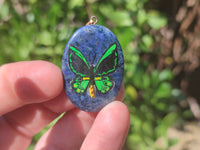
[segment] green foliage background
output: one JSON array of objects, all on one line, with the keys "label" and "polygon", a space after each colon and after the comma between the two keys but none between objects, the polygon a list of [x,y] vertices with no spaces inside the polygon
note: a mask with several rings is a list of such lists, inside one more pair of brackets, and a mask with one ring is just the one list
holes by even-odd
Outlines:
[{"label": "green foliage background", "polygon": [[[37,0],[22,0],[16,3],[9,1],[4,1],[0,8],[0,65],[7,63],[19,61],[40,59],[48,61],[60,66],[65,45],[74,31],[85,24],[90,16],[94,15],[98,17],[98,24],[105,26],[112,30],[118,38],[124,52],[125,66],[124,82],[126,90],[125,102],[129,108],[131,115],[131,119],[130,128],[125,147],[125,149],[132,150],[165,150],[175,143],[175,140],[169,140],[166,133],[168,127],[174,124],[180,117],[180,113],[187,115],[191,112],[187,111],[181,112],[177,105],[182,95],[180,91],[172,86],[173,75],[172,71],[166,68],[159,69],[149,66],[156,66],[157,60],[161,54],[161,50],[159,46],[155,48],[153,43],[159,43],[159,37],[151,32],[157,32],[161,28],[166,25],[168,21],[166,17],[157,10],[147,9],[145,4],[150,3],[152,6],[151,0],[98,0],[45,0],[41,1]],[[34,137],[33,143],[28,149],[33,149],[35,143],[44,132],[48,129],[50,125]],[[162,145],[155,142],[161,139]],[[143,59],[144,54],[147,58]]]}]

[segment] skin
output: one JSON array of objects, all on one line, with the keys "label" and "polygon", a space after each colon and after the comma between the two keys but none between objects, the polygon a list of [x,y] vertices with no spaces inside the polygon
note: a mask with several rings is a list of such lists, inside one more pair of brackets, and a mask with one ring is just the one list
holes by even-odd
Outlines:
[{"label": "skin", "polygon": [[51,128],[43,135],[36,145],[35,150],[94,150],[120,150],[126,137],[128,131],[130,118],[128,108],[120,101],[123,99],[124,91],[123,85],[116,100],[107,105],[98,113],[91,113],[82,111],[76,108],[68,99],[64,91],[63,84],[62,70],[53,64],[43,61],[26,61],[24,62],[18,62],[4,65],[0,67],[0,92],[1,90],[0,99],[0,141],[1,149],[7,150],[16,149],[25,150],[31,142],[33,136],[62,113],[66,112],[64,116]]}]

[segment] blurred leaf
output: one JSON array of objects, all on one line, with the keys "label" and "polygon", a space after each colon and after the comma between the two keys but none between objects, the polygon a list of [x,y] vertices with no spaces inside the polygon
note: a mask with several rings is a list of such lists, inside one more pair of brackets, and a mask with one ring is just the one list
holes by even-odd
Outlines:
[{"label": "blurred leaf", "polygon": [[[134,56],[131,52],[129,53],[123,53],[125,54],[124,56],[125,64],[126,62],[125,69],[126,77],[129,78],[131,78],[132,81],[132,78],[135,78],[134,73],[140,58],[139,57],[136,53]],[[128,52],[128,47],[127,50]]]},{"label": "blurred leaf", "polygon": [[84,2],[84,0],[69,0],[69,8],[74,9],[72,8],[83,6]]},{"label": "blurred leaf", "polygon": [[158,29],[166,25],[167,23],[167,18],[163,15],[162,15],[156,11],[151,11],[148,13],[148,17],[147,21],[150,27],[154,29]]},{"label": "blurred leaf", "polygon": [[126,0],[126,5],[127,9],[134,11],[137,11],[138,6],[137,8],[137,6],[138,0]]},{"label": "blurred leaf", "polygon": [[4,5],[0,5],[0,20],[6,20],[8,18],[9,14],[9,8],[7,4],[5,3],[2,4]]},{"label": "blurred leaf", "polygon": [[146,52],[150,52],[151,51],[151,47],[153,44],[153,38],[149,35],[147,34],[143,36],[141,41],[140,46],[142,50],[142,51]]},{"label": "blurred leaf", "polygon": [[142,124],[142,128],[143,132],[144,132],[149,136],[153,136],[154,133],[152,125],[148,122],[147,121]]},{"label": "blurred leaf", "polygon": [[132,40],[134,35],[134,32],[132,27],[125,27],[125,29],[124,27],[122,31],[122,29],[120,30],[114,29],[113,32],[116,33],[116,37],[117,36],[122,48],[122,49],[126,47]]},{"label": "blurred leaf", "polygon": [[145,11],[146,10],[139,10],[137,14],[137,22],[139,26],[142,26],[146,21],[148,17]]},{"label": "blurred leaf", "polygon": [[102,14],[108,18],[110,20],[116,25],[121,27],[124,26],[131,26],[132,24],[132,20],[129,13],[127,11],[119,10],[116,11],[112,6],[113,5],[101,5],[99,8]]},{"label": "blurred leaf", "polygon": [[27,21],[30,23],[34,22],[35,18],[35,15],[32,13],[28,13],[26,16]]},{"label": "blurred leaf", "polygon": [[22,48],[20,48],[19,51],[20,59],[24,60],[25,59],[29,56],[30,51],[31,50],[25,47]]},{"label": "blurred leaf", "polygon": [[155,87],[153,88],[157,87],[160,82],[159,77],[159,72],[157,70],[153,70],[151,73],[151,81],[152,87]]},{"label": "blurred leaf", "polygon": [[150,87],[150,80],[149,75],[145,74],[144,73],[142,82],[143,88],[144,89],[149,89]]},{"label": "blurred leaf", "polygon": [[136,89],[132,86],[129,85],[126,89],[127,94],[134,100],[138,99],[137,98],[137,93]]},{"label": "blurred leaf", "polygon": [[182,112],[182,115],[186,118],[192,118],[193,116],[193,114],[191,110],[186,110]]},{"label": "blurred leaf", "polygon": [[170,70],[164,69],[166,70],[162,70],[162,71],[159,75],[160,82],[161,81],[171,80],[173,77],[173,72]]},{"label": "blurred leaf", "polygon": [[68,28],[64,28],[59,30],[61,31],[58,33],[58,40],[61,41],[67,41],[67,39],[69,39],[71,34],[70,33],[70,32]]},{"label": "blurred leaf", "polygon": [[37,2],[37,0],[28,0],[29,3],[33,4]]},{"label": "blurred leaf", "polygon": [[35,145],[33,144],[32,144],[26,149],[29,150],[34,150]]},{"label": "blurred leaf", "polygon": [[172,112],[168,114],[163,118],[162,123],[161,121],[159,125],[156,129],[156,133],[158,136],[162,136],[166,135],[166,132],[169,126],[173,125],[178,116],[177,115],[176,113]]},{"label": "blurred leaf", "polygon": [[133,143],[141,142],[142,141],[142,137],[138,134],[132,134],[128,136],[127,139],[127,145],[129,149],[135,149],[137,146]]},{"label": "blurred leaf", "polygon": [[171,85],[169,83],[165,82],[164,82],[160,84],[154,95],[156,98],[169,98],[171,95]]},{"label": "blurred leaf", "polygon": [[169,139],[169,145],[170,147],[175,145],[180,141],[177,139]]},{"label": "blurred leaf", "polygon": [[38,38],[38,42],[39,44],[48,46],[56,44],[55,43],[55,41],[51,33],[47,31],[44,31],[40,33],[37,38]]},{"label": "blurred leaf", "polygon": [[57,44],[54,49],[54,52],[57,54],[62,56],[62,55],[64,51],[65,46],[62,44]]},{"label": "blurred leaf", "polygon": [[159,100],[153,102],[156,102],[154,104],[158,111],[159,109],[160,113],[162,111],[163,112],[170,106],[168,106],[162,101],[157,101]]},{"label": "blurred leaf", "polygon": [[52,26],[57,26],[58,24],[57,25],[58,21],[57,20],[61,17],[62,17],[64,13],[63,12],[61,6],[61,4],[59,3],[53,3],[55,4],[51,6],[47,14],[47,18],[50,22],[48,23]]},{"label": "blurred leaf", "polygon": [[36,54],[37,55],[42,55],[53,56],[54,52],[53,48],[49,47],[39,47],[35,49],[32,53]]},{"label": "blurred leaf", "polygon": [[143,69],[139,67],[141,66],[137,66],[137,68],[134,73],[133,78],[133,82],[136,87],[142,89],[143,87],[143,83],[142,85],[143,81],[143,75],[145,74],[144,70],[141,70]]},{"label": "blurred leaf", "polygon": [[117,5],[118,6],[123,4],[124,2],[120,0],[111,0],[113,5]]}]

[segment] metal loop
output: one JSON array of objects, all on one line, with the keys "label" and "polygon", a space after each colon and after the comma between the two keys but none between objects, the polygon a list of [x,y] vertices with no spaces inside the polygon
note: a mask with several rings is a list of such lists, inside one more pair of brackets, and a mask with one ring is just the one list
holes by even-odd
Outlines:
[{"label": "metal loop", "polygon": [[98,22],[98,18],[95,16],[91,16],[90,19],[86,24],[87,25],[94,25]]}]

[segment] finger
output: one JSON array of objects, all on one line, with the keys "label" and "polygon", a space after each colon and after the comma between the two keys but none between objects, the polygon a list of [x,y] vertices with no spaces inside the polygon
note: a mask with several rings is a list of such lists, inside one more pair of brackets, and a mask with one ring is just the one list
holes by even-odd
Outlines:
[{"label": "finger", "polygon": [[[20,108],[14,111],[10,112],[3,116],[6,120],[10,124],[14,127],[21,133],[29,137],[33,136],[35,134],[39,131],[54,119],[60,114],[63,112],[65,112],[69,111],[75,107],[68,99],[66,96],[65,91],[63,90],[60,95],[53,99],[43,103],[30,104]],[[117,97],[118,100],[121,100],[124,94],[123,85]],[[21,128],[16,128],[19,127]]]},{"label": "finger", "polygon": [[[3,150],[25,150],[27,148],[31,141],[31,138],[27,137],[22,134],[18,134],[18,131],[13,128],[9,125],[7,121],[5,121],[3,117],[0,117],[0,148]],[[20,143],[22,144],[19,144]]]},{"label": "finger", "polygon": [[45,102],[46,103],[41,103],[31,104],[27,105],[6,114],[3,117],[9,124],[21,133],[29,137],[33,136],[35,134],[52,121],[57,117],[63,112],[66,111],[66,112],[74,108],[74,107],[67,98],[65,94],[65,93],[62,92],[59,96],[49,101],[49,103]]},{"label": "finger", "polygon": [[68,98],[66,94],[64,88],[60,95],[50,100],[43,103],[43,107],[44,106],[52,111],[57,113],[60,114],[64,112],[66,112],[76,107],[72,104],[72,103]]},{"label": "finger", "polygon": [[[66,95],[61,92],[63,88],[63,83],[62,74],[59,68],[52,64],[47,62],[41,61],[34,61],[30,62],[22,62],[5,65],[0,67],[0,88],[1,92],[0,99],[1,103],[0,108],[0,115],[8,113],[0,118],[0,131],[1,135],[0,142],[1,148],[6,149],[12,145],[14,149],[23,149],[30,143],[32,136],[53,120],[62,111],[72,108],[70,103],[63,105],[67,99]],[[55,109],[50,104],[46,106],[39,102],[44,102],[51,99],[57,102],[58,100],[61,109]],[[11,110],[18,108],[17,110],[13,111]]]},{"label": "finger", "polygon": [[35,150],[44,150],[48,149],[53,150],[61,149],[78,150],[80,147],[93,122],[96,115],[95,113],[90,113],[86,112],[76,109],[73,110],[67,113],[50,129],[44,134],[37,144],[35,148]]},{"label": "finger", "polygon": [[[42,137],[39,141],[35,149],[37,150],[44,149],[49,149],[53,150],[60,149],[73,149],[71,150],[79,149],[85,137],[92,125],[95,118],[98,113],[90,113],[82,111],[77,109],[74,109],[67,113],[46,133]],[[124,91],[124,87],[122,86],[120,91],[116,99],[121,100],[123,99]]]},{"label": "finger", "polygon": [[31,141],[33,135],[35,134],[47,124],[48,124],[50,120],[52,120],[58,116],[57,114],[47,109],[46,109],[39,104],[31,104],[33,105],[28,105],[17,110],[13,112],[11,112],[1,117],[0,118],[0,144],[2,149],[10,149],[7,147],[13,146],[13,149],[18,149],[22,150],[27,148]]},{"label": "finger", "polygon": [[[9,141],[10,144],[6,145],[18,145],[20,150],[20,144],[22,147],[29,144],[30,142],[31,137],[54,119],[58,114],[64,111],[67,111],[75,107],[70,103],[72,102],[67,101],[66,102],[67,98],[63,90],[59,96],[50,100],[49,99],[54,96],[45,97],[45,99],[38,100],[39,101],[34,102],[35,97],[30,97],[30,100],[26,98],[24,99],[20,97],[20,102],[24,102],[23,103],[19,105],[19,106],[31,103],[34,103],[27,106],[22,107],[5,115],[4,116],[0,122],[0,124],[3,124],[7,126],[4,126],[0,125],[1,127],[1,131],[5,131],[9,128],[11,132],[0,132],[5,134],[7,138],[0,140],[1,145],[2,145],[6,146],[5,141]],[[37,61],[36,64],[38,63],[40,64],[32,67],[36,68],[31,70],[37,70],[38,68],[43,69],[44,73],[46,68],[48,71],[50,66],[52,70],[53,71],[54,70],[52,64],[50,64],[45,67],[41,67],[42,65],[46,65],[45,62]],[[42,77],[47,78],[44,75],[41,77],[42,73],[39,73],[41,78],[37,78],[36,78],[35,82],[38,83],[37,81],[38,79],[42,80]],[[38,73],[40,71],[33,71],[31,75],[33,76],[31,76],[34,80],[34,73]],[[41,104],[39,104],[39,102],[43,102],[41,101],[48,101]],[[53,72],[49,72],[48,74],[56,74]],[[32,62],[26,62],[26,63],[30,64]],[[26,143],[24,139],[28,140],[26,141]],[[57,76],[58,79],[60,77],[58,76]],[[51,79],[56,79],[56,77],[54,78]],[[10,69],[6,69],[4,70],[8,70]],[[6,71],[2,71],[1,73]],[[38,98],[40,99],[40,97],[36,97]],[[15,96],[17,95],[12,94]],[[5,133],[10,133],[8,134]],[[18,140],[15,139],[17,138]]]},{"label": "finger", "polygon": [[38,103],[46,101],[52,98],[57,96],[62,91],[63,87],[63,79],[61,71],[58,67],[50,63],[42,61],[28,61],[24,62],[13,63],[5,65],[4,65],[0,67],[0,91],[1,89],[0,99],[1,103],[0,108],[0,116],[26,104],[34,103]]},{"label": "finger", "polygon": [[123,103],[115,101],[111,103],[101,110],[97,116],[97,117],[94,122],[92,127],[84,141],[82,146],[81,149],[82,150],[117,150],[121,149],[128,131],[130,119],[129,112],[127,108]]},{"label": "finger", "polygon": [[[27,148],[31,141],[32,136],[39,132],[39,131],[52,121],[57,117],[59,116],[60,112],[67,111],[68,111],[74,108],[74,106],[73,106],[62,92],[60,96],[52,100],[51,99],[49,104],[45,106],[43,103],[31,104],[24,106],[14,111],[8,113],[0,117],[0,144],[2,149],[9,149],[10,145],[12,145],[16,147],[12,149],[18,149],[22,150]],[[57,102],[57,105],[54,104],[53,101]]]}]

